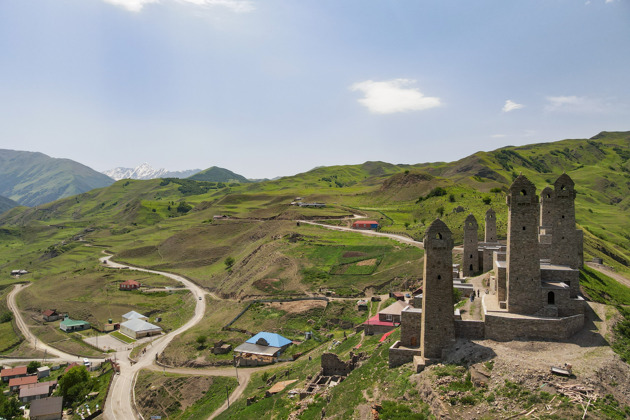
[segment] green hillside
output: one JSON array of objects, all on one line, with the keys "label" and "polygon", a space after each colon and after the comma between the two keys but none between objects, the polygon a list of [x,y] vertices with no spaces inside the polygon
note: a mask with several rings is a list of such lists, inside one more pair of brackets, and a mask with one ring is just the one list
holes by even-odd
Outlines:
[{"label": "green hillside", "polygon": [[188,179],[199,181],[203,181],[227,183],[246,183],[250,182],[246,178],[227,169],[222,168],[213,166],[188,177]]},{"label": "green hillside", "polygon": [[[565,170],[575,181],[577,191],[576,208],[578,225],[585,231],[585,258],[598,256],[621,271],[630,271],[630,220],[628,209],[630,202],[630,135],[626,133],[603,133],[591,139],[571,140],[518,147],[507,147],[491,152],[480,152],[456,162],[412,165],[396,165],[380,162],[317,168],[298,175],[260,183],[238,184],[175,179],[153,180],[121,180],[110,186],[30,209],[12,209],[0,218],[0,224],[23,237],[30,231],[46,232],[59,240],[87,228],[95,229],[89,236],[95,243],[105,244],[131,262],[157,268],[179,270],[205,286],[224,293],[263,294],[259,286],[269,278],[276,280],[286,273],[287,290],[297,292],[316,287],[307,281],[308,269],[321,265],[313,253],[305,260],[289,239],[299,235],[300,241],[326,243],[352,241],[349,234],[340,238],[320,228],[296,227],[292,220],[342,217],[359,214],[380,220],[382,231],[402,234],[421,240],[429,223],[439,215],[453,231],[456,239],[461,241],[463,221],[470,212],[476,216],[482,230],[485,211],[492,206],[497,213],[499,235],[505,237],[507,211],[504,192],[517,174],[523,172],[541,189],[550,184]],[[326,202],[326,208],[316,209],[288,205],[299,195],[305,201]],[[387,278],[370,276],[356,283],[355,290],[384,283]],[[236,259],[234,270],[228,274],[222,262],[228,256]],[[29,261],[39,257],[25,241],[23,250]],[[345,280],[335,275],[325,280],[340,287]],[[212,219],[216,215],[227,215],[231,219],[218,222]],[[53,231],[59,225],[66,227],[65,231]],[[0,265],[15,264],[10,259]]]},{"label": "green hillside", "polygon": [[25,206],[35,206],[78,194],[97,188],[104,187],[112,184],[113,180],[105,175],[97,172],[86,166],[68,159],[61,159],[53,158],[41,153],[0,149],[0,194]]},{"label": "green hillside", "polygon": [[18,206],[19,204],[14,201],[9,199],[5,197],[0,196],[0,213],[2,213],[10,209],[11,208]]}]

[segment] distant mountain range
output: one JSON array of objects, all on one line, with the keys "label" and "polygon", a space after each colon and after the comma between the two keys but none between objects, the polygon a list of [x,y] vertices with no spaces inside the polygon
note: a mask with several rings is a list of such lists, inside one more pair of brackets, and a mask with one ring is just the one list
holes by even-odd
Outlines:
[{"label": "distant mountain range", "polygon": [[169,171],[163,168],[155,169],[147,163],[143,163],[135,168],[129,168],[119,167],[102,172],[104,174],[115,180],[128,179],[137,179],[144,180],[160,178],[187,178],[200,172],[201,172],[201,169],[196,169],[181,171]]},{"label": "distant mountain range", "polygon": [[86,192],[96,188],[106,187],[114,183],[113,179],[77,162],[67,159],[52,158],[42,153],[0,149],[0,195],[26,206],[34,206]]},{"label": "distant mountain range", "polygon": [[10,209],[19,205],[18,203],[5,197],[0,196],[0,213],[2,213]]}]

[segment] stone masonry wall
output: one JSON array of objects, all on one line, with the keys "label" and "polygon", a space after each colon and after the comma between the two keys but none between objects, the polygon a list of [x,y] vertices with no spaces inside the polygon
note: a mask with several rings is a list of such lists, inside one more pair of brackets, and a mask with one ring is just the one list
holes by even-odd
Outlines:
[{"label": "stone masonry wall", "polygon": [[485,339],[485,325],[484,321],[466,320],[455,320],[455,329],[456,337],[460,338],[475,339]]},{"label": "stone masonry wall", "polygon": [[518,338],[533,339],[545,339],[558,340],[567,339],[583,328],[584,324],[584,315],[576,315],[564,318],[542,318],[524,317],[520,318],[496,315],[490,312],[485,314],[485,334],[487,339],[492,339],[498,341],[510,341]]},{"label": "stone masonry wall", "polygon": [[478,244],[478,224],[475,217],[471,214],[467,216],[464,222],[464,237],[462,263],[462,271],[464,277],[470,277],[479,271]]}]

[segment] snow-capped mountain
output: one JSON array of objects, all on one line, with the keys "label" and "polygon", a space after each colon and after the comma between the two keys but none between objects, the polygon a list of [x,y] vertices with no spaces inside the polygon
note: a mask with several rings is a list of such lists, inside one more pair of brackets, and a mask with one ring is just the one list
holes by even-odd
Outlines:
[{"label": "snow-capped mountain", "polygon": [[163,168],[159,169],[155,169],[147,163],[143,163],[135,168],[126,168],[120,167],[102,172],[104,174],[115,180],[126,179],[144,179],[142,180],[160,178],[186,178],[195,174],[201,171],[200,169],[187,170],[183,171],[168,171]]}]

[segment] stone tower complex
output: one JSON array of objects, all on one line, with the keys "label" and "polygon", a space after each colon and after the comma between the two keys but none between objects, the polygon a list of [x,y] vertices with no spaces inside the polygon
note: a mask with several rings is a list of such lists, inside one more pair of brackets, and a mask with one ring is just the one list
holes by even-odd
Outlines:
[{"label": "stone tower complex", "polygon": [[576,230],[575,211],[574,201],[576,194],[574,188],[574,183],[568,175],[564,174],[558,178],[554,184],[554,216],[552,222],[552,243],[550,259],[552,264],[566,265],[574,269],[578,269],[581,265],[577,260],[579,254],[576,237],[578,231]]},{"label": "stone tower complex", "polygon": [[497,242],[496,223],[496,215],[493,209],[491,208],[486,211],[485,217],[485,237],[484,241],[487,243],[493,243]]},{"label": "stone tower complex", "polygon": [[443,221],[436,219],[427,230],[424,239],[425,258],[424,265],[424,276],[421,341],[420,345],[421,355],[426,359],[441,358],[443,349],[449,346],[455,338],[453,311],[453,284],[452,257],[453,241],[451,232]]},{"label": "stone tower complex", "polygon": [[506,309],[511,313],[530,314],[536,313],[542,306],[539,289],[540,285],[540,264],[538,242],[539,202],[535,186],[526,177],[519,175],[511,186],[507,194],[508,214],[508,227],[506,295],[507,301]]},{"label": "stone tower complex", "polygon": [[479,272],[478,240],[478,225],[475,217],[470,213],[465,220],[464,225],[464,238],[462,264],[462,272],[464,277],[469,277],[478,272]]},{"label": "stone tower complex", "polygon": [[[508,217],[507,247],[496,240],[496,221],[494,211],[488,210],[486,214],[486,242],[477,243],[477,223],[473,215],[469,215],[464,223],[463,269],[472,272],[481,269],[488,271],[486,260],[490,254],[494,273],[481,296],[481,319],[462,319],[453,306],[452,248],[453,244],[451,232],[441,219],[434,221],[425,233],[424,285],[421,308],[406,307],[401,314],[401,340],[390,347],[389,362],[391,367],[412,361],[417,372],[440,356],[452,343],[454,338],[483,339],[507,341],[519,338],[555,340],[569,338],[584,327],[584,300],[579,291],[579,269],[582,265],[583,237],[582,231],[576,229],[574,181],[564,173],[555,182],[553,188],[544,188],[540,200],[536,193],[535,185],[522,175],[516,178],[507,193]],[[476,261],[483,261],[476,268],[472,260],[477,255]],[[420,336],[420,348],[414,346]]]}]

